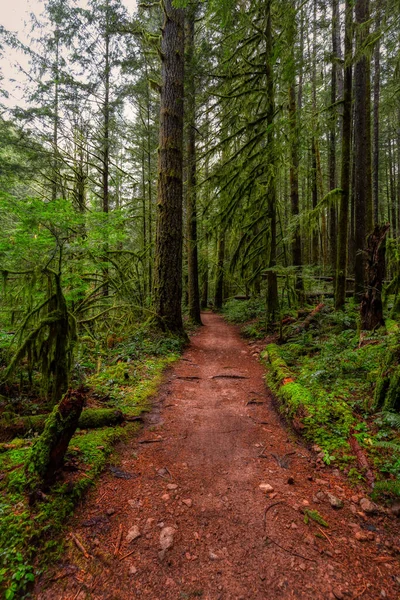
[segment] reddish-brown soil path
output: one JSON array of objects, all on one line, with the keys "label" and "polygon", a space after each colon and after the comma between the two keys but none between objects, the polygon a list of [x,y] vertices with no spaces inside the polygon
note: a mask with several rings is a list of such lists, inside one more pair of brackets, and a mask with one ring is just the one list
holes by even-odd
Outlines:
[{"label": "reddish-brown soil path", "polygon": [[[204,326],[196,333],[182,359],[168,373],[148,423],[140,435],[123,447],[120,469],[136,476],[131,479],[117,479],[108,470],[69,525],[91,555],[88,559],[70,542],[61,563],[43,577],[35,592],[35,598],[42,600],[126,599],[173,600],[200,598],[205,600],[312,599],[400,599],[400,575],[398,567],[398,524],[384,512],[373,515],[363,513],[358,502],[362,495],[350,487],[337,470],[315,466],[316,455],[297,442],[277,415],[272,398],[263,381],[264,370],[247,343],[241,339],[235,327],[227,324],[218,315],[204,314]],[[306,508],[318,510],[330,525],[327,529],[313,521],[303,522]],[[332,509],[327,492],[344,501],[344,508]],[[125,538],[130,530],[141,535],[129,543]],[[160,534],[171,547],[161,553]],[[274,487],[268,494],[259,487],[263,483]],[[114,555],[121,531],[123,535],[118,553]]]}]

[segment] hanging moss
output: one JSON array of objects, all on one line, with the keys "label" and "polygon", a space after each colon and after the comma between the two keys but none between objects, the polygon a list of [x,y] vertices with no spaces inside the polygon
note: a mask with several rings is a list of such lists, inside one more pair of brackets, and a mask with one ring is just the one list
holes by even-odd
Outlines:
[{"label": "hanging moss", "polygon": [[61,286],[61,274],[48,269],[46,273],[48,284],[48,298],[28,313],[20,329],[19,336],[20,344],[13,356],[6,370],[4,378],[8,379],[12,376],[23,359],[27,358],[29,378],[32,382],[32,375],[35,368],[40,368],[42,393],[48,398],[50,406],[54,406],[61,398],[68,388],[69,376],[72,364],[74,347],[77,339],[77,331],[75,318],[68,310]]}]

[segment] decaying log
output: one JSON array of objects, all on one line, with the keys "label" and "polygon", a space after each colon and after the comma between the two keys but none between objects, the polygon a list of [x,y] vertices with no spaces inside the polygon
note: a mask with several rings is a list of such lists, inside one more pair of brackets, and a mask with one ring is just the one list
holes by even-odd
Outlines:
[{"label": "decaying log", "polygon": [[[16,437],[21,437],[29,433],[41,433],[44,429],[49,413],[42,415],[37,415],[22,417],[17,417],[7,421],[0,421],[0,441],[5,442],[9,441]],[[98,428],[120,424],[126,419],[120,410],[114,409],[84,409],[78,421],[78,428],[83,429],[89,429]]]},{"label": "decaying log", "polygon": [[320,303],[311,312],[304,320],[304,321],[297,326],[293,330],[290,334],[290,337],[300,334],[303,331],[308,329],[312,322],[325,306],[325,304],[324,303]]},{"label": "decaying log", "polygon": [[44,431],[35,442],[25,464],[25,471],[27,479],[27,486],[31,499],[34,499],[36,490],[49,487],[54,481],[56,472],[62,466],[69,443],[78,426],[79,418],[81,414],[85,398],[83,390],[69,390],[63,397],[61,401],[54,409],[46,421]]}]

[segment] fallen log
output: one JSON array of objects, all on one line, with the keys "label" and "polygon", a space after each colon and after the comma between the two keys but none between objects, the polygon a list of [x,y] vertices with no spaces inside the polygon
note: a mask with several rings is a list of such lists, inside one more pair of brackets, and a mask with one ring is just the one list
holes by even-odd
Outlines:
[{"label": "fallen log", "polygon": [[325,303],[321,303],[316,306],[316,307],[304,320],[303,322],[293,329],[289,336],[290,337],[297,335],[303,331],[308,329],[312,322],[325,306]]},{"label": "fallen log", "polygon": [[[335,294],[332,292],[326,292],[322,291],[320,292],[316,292],[306,293],[304,297],[305,297],[306,300],[319,298],[323,296],[325,298],[334,298]],[[346,298],[350,298],[354,296],[354,290],[350,290],[346,291]]]},{"label": "fallen log", "polygon": [[[21,417],[16,417],[10,420],[0,420],[0,441],[5,442],[9,441],[16,437],[21,437],[30,433],[40,433],[44,430],[46,422],[50,414],[43,414],[37,415]],[[81,429],[92,429],[121,424],[126,419],[120,410],[114,409],[84,409],[80,416],[77,427]]]}]

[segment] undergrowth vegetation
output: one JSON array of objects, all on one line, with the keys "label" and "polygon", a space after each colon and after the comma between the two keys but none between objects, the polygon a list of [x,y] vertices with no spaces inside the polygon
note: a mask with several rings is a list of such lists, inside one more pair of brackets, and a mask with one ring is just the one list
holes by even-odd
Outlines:
[{"label": "undergrowth vegetation", "polygon": [[[26,477],[24,468],[37,434],[28,428],[23,439],[14,439],[0,445],[0,589],[8,600],[25,597],[37,575],[47,561],[56,559],[62,552],[60,537],[67,519],[72,513],[76,504],[110,460],[115,461],[115,442],[133,435],[140,426],[135,422],[125,422],[128,418],[136,417],[149,408],[149,399],[159,386],[163,370],[179,356],[182,343],[178,338],[169,337],[142,327],[122,335],[108,337],[108,344],[101,347],[95,343],[82,343],[77,350],[77,360],[70,378],[73,385],[83,381],[86,397],[86,406],[82,413],[81,423],[85,423],[84,415],[90,415],[90,429],[78,429],[72,439],[66,457],[66,469],[41,501],[30,507],[26,490]],[[5,412],[24,406],[21,412],[41,413],[45,408],[45,401],[38,395],[33,400],[20,392],[16,381],[13,388],[18,396],[14,403],[9,397],[3,404],[2,419]],[[125,421],[119,425],[104,426],[103,415],[108,413],[107,409],[115,409],[122,412]]]},{"label": "undergrowth vegetation", "polygon": [[[352,302],[348,303],[345,311],[334,312],[328,301],[309,326],[297,331],[297,326],[305,317],[293,318],[293,311],[287,310],[286,315],[292,317],[279,336],[269,330],[269,336],[276,342],[267,344],[262,357],[268,369],[267,382],[278,398],[280,410],[289,419],[295,430],[311,443],[318,445],[327,464],[333,463],[345,471],[354,484],[365,481],[365,474],[351,448],[350,440],[354,437],[375,472],[376,482],[373,493],[374,497],[383,499],[387,496],[400,495],[400,415],[379,397],[382,383],[397,366],[392,364],[399,344],[399,328],[395,321],[387,320],[385,325],[374,332],[360,332],[358,307]],[[225,308],[225,313],[230,321],[241,324],[243,334],[257,339],[267,336],[262,311],[262,302],[252,301],[230,301]]]}]

